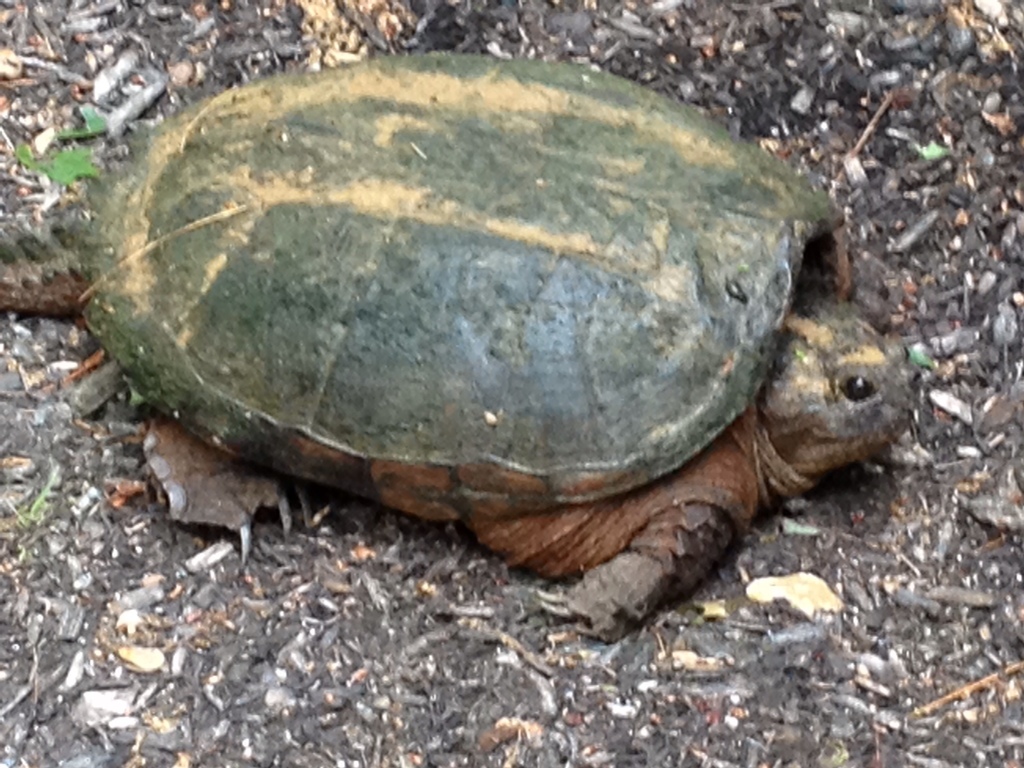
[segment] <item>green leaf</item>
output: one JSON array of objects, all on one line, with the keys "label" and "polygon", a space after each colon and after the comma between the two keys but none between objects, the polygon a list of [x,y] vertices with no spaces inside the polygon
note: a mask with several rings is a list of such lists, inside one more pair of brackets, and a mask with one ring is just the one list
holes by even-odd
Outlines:
[{"label": "green leaf", "polygon": [[931,370],[936,367],[936,363],[924,350],[919,347],[912,347],[908,349],[908,358],[911,363],[921,368]]},{"label": "green leaf", "polygon": [[28,504],[16,510],[16,519],[18,526],[23,529],[36,527],[45,519],[51,494],[60,477],[59,468],[55,465],[51,465],[49,476],[35,498]]},{"label": "green leaf", "polygon": [[929,161],[941,159],[949,155],[949,149],[933,141],[924,146],[917,145],[916,149],[919,155],[924,159]]},{"label": "green leaf", "polygon": [[88,149],[81,148],[67,149],[57,152],[51,159],[42,161],[34,158],[30,147],[24,143],[16,147],[15,156],[22,165],[29,170],[44,174],[53,180],[61,184],[68,185],[79,179],[98,176],[98,170],[92,162],[91,153]]},{"label": "green leaf", "polygon": [[33,171],[41,171],[41,164],[34,158],[31,148],[26,144],[19,144],[15,150],[15,158],[26,168]]},{"label": "green leaf", "polygon": [[129,386],[129,403],[132,407],[137,408],[147,404],[146,398],[133,387]]},{"label": "green leaf", "polygon": [[90,150],[81,148],[60,150],[49,162],[43,164],[42,171],[53,180],[61,184],[68,185],[79,179],[98,176],[98,170],[93,163]]},{"label": "green leaf", "polygon": [[106,130],[106,121],[94,108],[88,107],[83,107],[80,111],[85,123],[84,127],[64,130],[57,134],[58,140],[72,140],[92,138],[98,135],[103,134]]}]

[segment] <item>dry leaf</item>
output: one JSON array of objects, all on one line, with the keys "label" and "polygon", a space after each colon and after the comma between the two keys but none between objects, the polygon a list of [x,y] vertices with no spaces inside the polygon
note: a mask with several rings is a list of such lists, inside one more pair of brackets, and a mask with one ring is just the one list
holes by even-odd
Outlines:
[{"label": "dry leaf", "polygon": [[844,606],[842,601],[823,580],[812,574],[801,572],[785,576],[755,579],[747,585],[746,593],[749,599],[763,604],[782,598],[809,618],[813,618],[817,612],[840,612]]},{"label": "dry leaf", "polygon": [[536,744],[545,730],[542,725],[534,721],[523,720],[519,718],[500,718],[493,727],[482,735],[479,740],[479,745],[482,751],[489,751],[500,745],[513,739],[525,740]]},{"label": "dry leaf", "polygon": [[729,614],[725,600],[714,600],[712,601],[698,602],[694,604],[701,610],[702,618],[714,620],[726,618]]},{"label": "dry leaf", "polygon": [[14,80],[20,78],[23,73],[23,62],[15,51],[8,49],[0,49],[0,79],[5,80]]},{"label": "dry leaf", "polygon": [[156,672],[163,668],[166,660],[165,654],[159,649],[134,646],[123,646],[117,650],[117,656],[135,671],[145,673]]},{"label": "dry leaf", "polygon": [[352,558],[358,562],[362,562],[376,558],[376,553],[373,549],[362,544],[357,544],[350,552]]},{"label": "dry leaf", "polygon": [[436,585],[426,580],[420,580],[416,586],[416,591],[419,596],[428,598],[436,596],[438,589]]},{"label": "dry leaf", "polygon": [[133,499],[145,494],[147,490],[146,484],[141,481],[122,479],[116,479],[105,482],[105,496],[108,503],[113,509],[120,509]]},{"label": "dry leaf", "polygon": [[1012,134],[1017,130],[1013,118],[1006,112],[993,114],[982,112],[982,117],[984,121],[997,130],[1004,137]]}]

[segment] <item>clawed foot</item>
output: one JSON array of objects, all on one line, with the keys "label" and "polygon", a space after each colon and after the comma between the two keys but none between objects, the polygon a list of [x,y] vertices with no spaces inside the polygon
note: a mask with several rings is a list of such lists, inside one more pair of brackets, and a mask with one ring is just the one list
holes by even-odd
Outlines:
[{"label": "clawed foot", "polygon": [[670,563],[659,562],[642,554],[626,551],[608,562],[584,574],[581,580],[564,592],[537,591],[536,595],[542,611],[563,620],[576,621],[580,632],[608,642],[618,640],[641,623],[650,612],[671,595],[674,573]]},{"label": "clawed foot", "polygon": [[[179,522],[228,528],[239,532],[242,562],[247,561],[252,549],[252,517],[260,508],[277,507],[285,534],[291,530],[293,520],[291,508],[284,485],[266,473],[215,449],[195,438],[174,422],[161,419],[153,423],[144,441],[143,447],[149,469],[166,498],[170,517]],[[305,521],[312,519],[308,497],[300,492],[299,497]]]},{"label": "clawed foot", "polygon": [[639,625],[657,608],[668,600],[684,598],[692,592],[725,551],[734,534],[732,519],[720,509],[697,504],[681,510],[671,510],[655,519],[632,543],[632,547],[586,573],[565,594],[537,593],[542,609],[556,617],[580,621],[582,632],[610,642],[617,640]]}]

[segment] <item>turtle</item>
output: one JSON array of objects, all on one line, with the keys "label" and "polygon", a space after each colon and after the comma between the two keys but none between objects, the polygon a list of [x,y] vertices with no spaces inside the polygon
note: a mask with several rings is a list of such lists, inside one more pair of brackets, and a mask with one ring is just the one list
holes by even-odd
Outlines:
[{"label": "turtle", "polygon": [[[640,622],[662,603],[692,591],[764,506],[806,491],[834,468],[872,457],[906,429],[909,399],[903,348],[861,321],[850,304],[827,294],[795,310],[796,283],[808,246],[830,236],[836,221],[829,198],[782,160],[731,135],[698,111],[618,77],[574,64],[440,54],[380,58],[331,71],[273,76],[216,94],[136,137],[125,172],[92,183],[86,193],[91,216],[75,224],[4,239],[0,307],[12,311],[84,311],[89,327],[149,406],[166,416],[146,440],[146,454],[176,518],[236,527],[248,542],[252,507],[272,503],[273,491],[255,482],[266,470],[337,488],[423,519],[462,522],[510,563],[552,578],[580,576],[566,602],[596,635],[613,637]],[[214,499],[226,486],[242,501],[229,509]]]}]

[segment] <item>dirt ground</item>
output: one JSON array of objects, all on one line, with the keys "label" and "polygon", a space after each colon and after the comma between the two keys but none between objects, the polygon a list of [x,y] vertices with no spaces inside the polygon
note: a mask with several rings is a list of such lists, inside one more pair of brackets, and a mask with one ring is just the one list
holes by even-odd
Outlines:
[{"label": "dirt ground", "polygon": [[[1013,0],[791,0],[729,4],[699,0],[438,2],[233,0],[166,4],[129,0],[4,0],[0,13],[0,217],[50,218],[74,200],[65,188],[15,162],[15,147],[83,123],[77,108],[98,101],[115,130],[82,143],[106,170],[125,161],[125,131],[235,84],[279,71],[342,65],[356,57],[452,50],[589,62],[702,109],[733,131],[787,157],[832,194],[846,218],[863,311],[902,336],[917,368],[912,432],[884,463],[850,469],[781,514],[764,518],[693,599],[725,601],[719,618],[703,618],[689,603],[658,614],[641,630],[610,646],[583,637],[539,610],[536,590],[558,588],[507,567],[456,526],[430,526],[346,498],[316,527],[287,535],[270,516],[256,525],[253,557],[243,569],[234,536],[174,525],[160,506],[131,493],[143,478],[138,414],[123,392],[89,418],[78,418],[67,379],[97,348],[84,329],[62,320],[0,317],[0,766],[824,766],[1018,766],[1024,763],[1022,534],[1022,320],[1024,316],[1024,8]],[[810,620],[782,603],[758,605],[743,597],[749,579],[802,571],[820,575],[846,603],[842,613]]]}]

